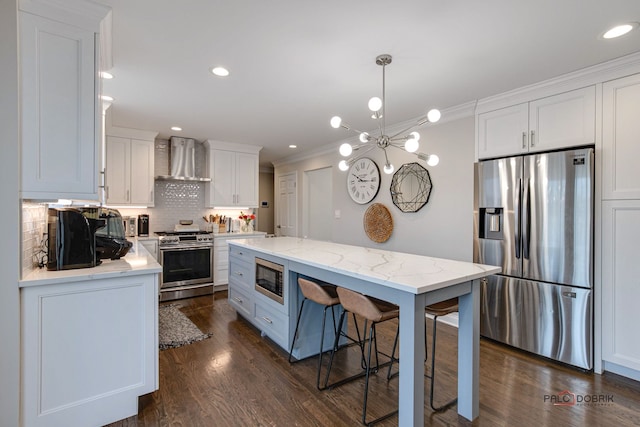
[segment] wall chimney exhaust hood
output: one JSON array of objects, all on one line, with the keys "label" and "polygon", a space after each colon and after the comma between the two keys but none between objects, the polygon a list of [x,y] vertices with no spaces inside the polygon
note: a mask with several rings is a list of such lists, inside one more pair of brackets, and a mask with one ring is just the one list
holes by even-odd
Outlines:
[{"label": "wall chimney exhaust hood", "polygon": [[169,153],[171,170],[169,175],[162,175],[156,176],[156,179],[161,180],[188,181],[207,182],[212,180],[209,178],[197,177],[195,173],[195,145],[197,142],[191,138],[171,137],[169,145],[170,149]]}]

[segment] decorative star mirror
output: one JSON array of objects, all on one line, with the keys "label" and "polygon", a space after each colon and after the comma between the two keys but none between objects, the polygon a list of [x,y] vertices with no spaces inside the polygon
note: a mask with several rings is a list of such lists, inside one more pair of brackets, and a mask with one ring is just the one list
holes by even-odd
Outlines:
[{"label": "decorative star mirror", "polygon": [[393,176],[390,188],[393,204],[403,212],[417,212],[428,202],[432,186],[432,182],[428,171],[417,162],[402,165]]}]

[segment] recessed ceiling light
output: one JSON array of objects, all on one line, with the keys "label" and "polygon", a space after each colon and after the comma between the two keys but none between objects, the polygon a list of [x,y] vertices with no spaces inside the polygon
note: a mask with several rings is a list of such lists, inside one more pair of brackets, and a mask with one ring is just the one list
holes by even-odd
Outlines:
[{"label": "recessed ceiling light", "polygon": [[288,146],[290,147],[288,148],[293,148],[291,149],[297,148],[297,145],[292,144]]},{"label": "recessed ceiling light", "polygon": [[100,72],[100,77],[104,79],[112,79],[114,76],[110,73],[105,71],[101,71],[103,72]]},{"label": "recessed ceiling light", "polygon": [[604,33],[602,37],[605,39],[610,39],[619,37],[624,35],[628,33],[639,26],[637,22],[630,22],[613,27]]},{"label": "recessed ceiling light", "polygon": [[215,75],[221,77],[225,77],[229,75],[229,71],[226,68],[222,67],[213,67],[215,68],[211,68],[211,72]]},{"label": "recessed ceiling light", "polygon": [[106,95],[101,95],[101,99],[104,101],[110,101],[108,102],[114,101],[114,98],[110,96]]},{"label": "recessed ceiling light", "polygon": [[174,131],[179,132],[183,129],[179,126],[171,126],[171,130],[176,130]]}]

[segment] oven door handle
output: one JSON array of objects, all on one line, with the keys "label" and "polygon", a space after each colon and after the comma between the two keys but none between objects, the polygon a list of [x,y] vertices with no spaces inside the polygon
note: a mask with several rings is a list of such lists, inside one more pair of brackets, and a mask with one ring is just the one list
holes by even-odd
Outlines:
[{"label": "oven door handle", "polygon": [[185,246],[171,247],[159,247],[160,251],[164,252],[171,251],[182,251],[198,249],[211,249],[214,247],[211,245],[206,244],[204,245]]}]

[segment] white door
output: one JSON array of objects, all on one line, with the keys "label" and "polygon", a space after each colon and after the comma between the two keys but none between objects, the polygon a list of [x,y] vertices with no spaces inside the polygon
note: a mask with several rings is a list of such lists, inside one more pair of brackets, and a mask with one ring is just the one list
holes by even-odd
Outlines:
[{"label": "white door", "polygon": [[278,178],[278,209],[276,229],[275,231],[277,236],[288,236],[297,237],[297,174],[294,172],[283,175]]},{"label": "white door", "polygon": [[328,241],[332,240],[332,176],[332,167],[309,171],[305,171],[305,190],[303,194],[305,212],[304,217],[303,231],[304,236],[314,239]]}]

